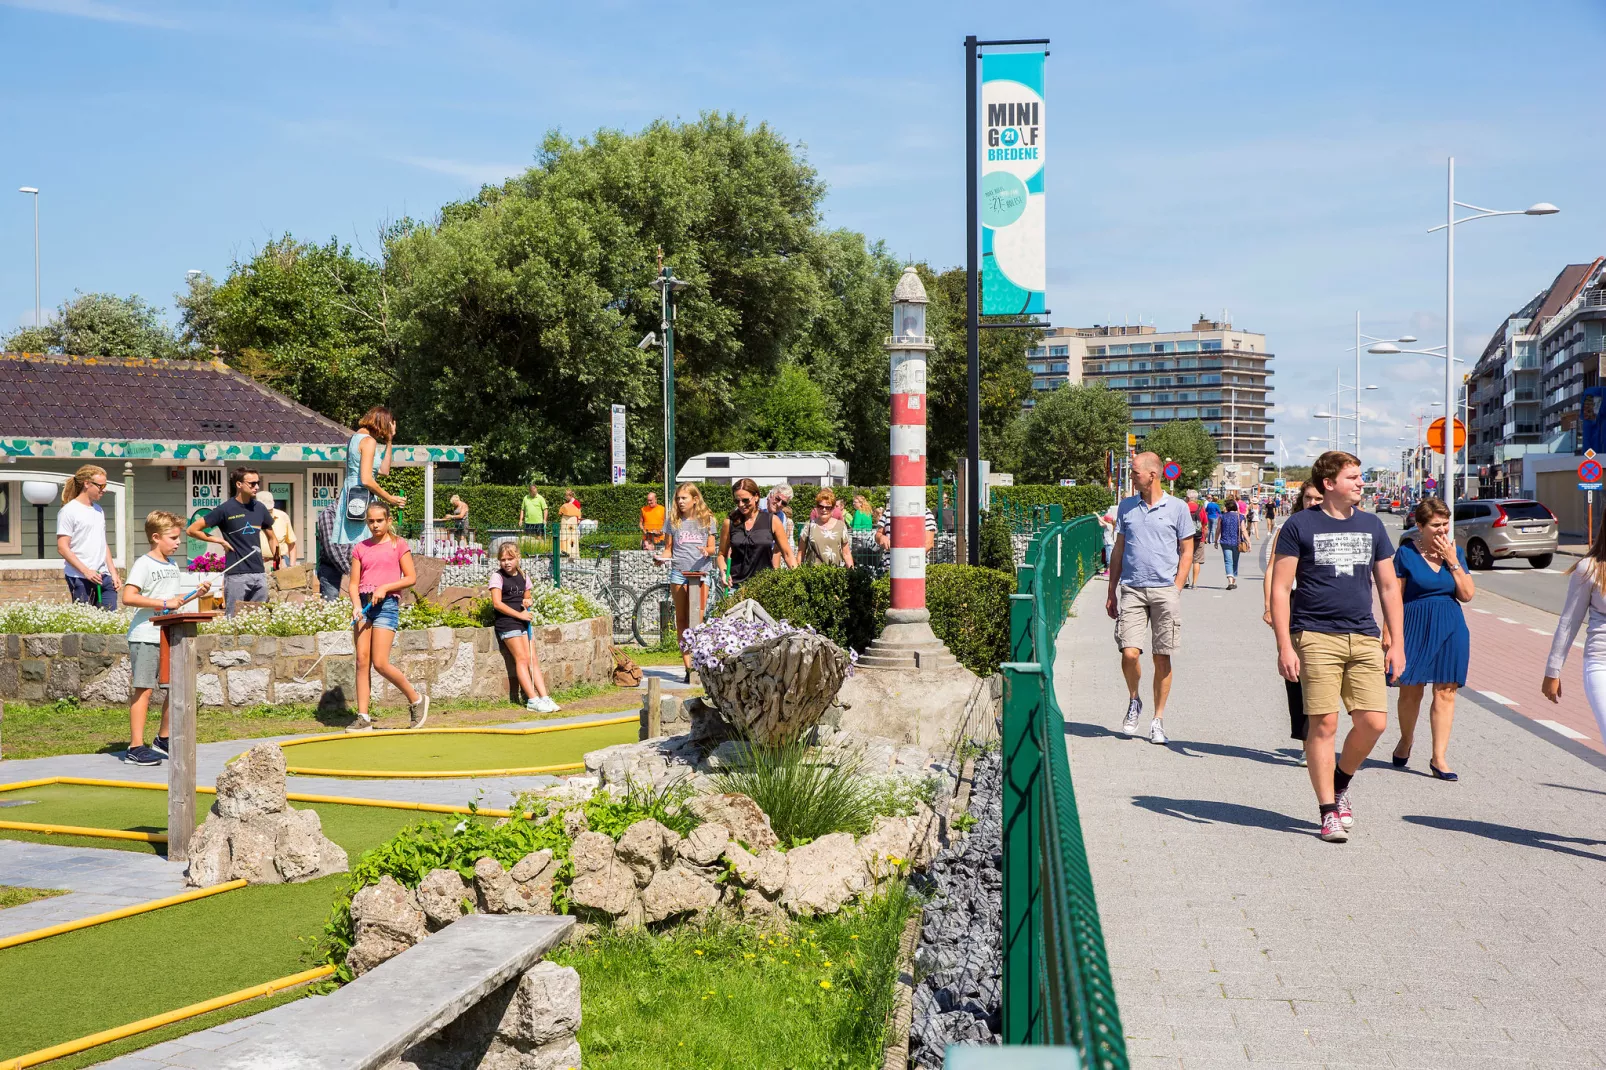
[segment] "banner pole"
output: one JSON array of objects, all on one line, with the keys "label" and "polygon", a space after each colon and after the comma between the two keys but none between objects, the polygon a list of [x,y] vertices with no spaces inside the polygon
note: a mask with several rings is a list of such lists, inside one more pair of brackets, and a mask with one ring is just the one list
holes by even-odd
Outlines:
[{"label": "banner pole", "polygon": [[978,39],[974,34],[965,37],[966,57],[966,147],[967,295],[966,324],[968,404],[967,409],[967,486],[970,492],[966,502],[967,564],[979,565],[979,536],[981,490],[980,457],[979,282],[979,219],[978,100],[977,77]]}]

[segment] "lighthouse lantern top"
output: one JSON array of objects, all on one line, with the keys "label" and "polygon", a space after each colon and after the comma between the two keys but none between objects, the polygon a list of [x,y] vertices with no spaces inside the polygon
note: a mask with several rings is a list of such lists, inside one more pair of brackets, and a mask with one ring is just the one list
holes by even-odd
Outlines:
[{"label": "lighthouse lantern top", "polygon": [[910,265],[904,271],[893,293],[893,343],[901,341],[923,344],[927,341],[925,328],[927,296],[916,269]]}]

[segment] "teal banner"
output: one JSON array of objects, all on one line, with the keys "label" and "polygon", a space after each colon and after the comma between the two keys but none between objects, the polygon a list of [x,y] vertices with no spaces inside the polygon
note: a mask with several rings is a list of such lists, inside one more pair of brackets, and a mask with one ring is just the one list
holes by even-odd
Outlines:
[{"label": "teal banner", "polygon": [[1045,110],[1044,91],[1044,51],[985,54],[981,61],[980,145],[974,148],[980,153],[979,217],[982,226],[981,311],[983,315],[1026,315],[1046,313],[1046,237],[1044,191]]}]

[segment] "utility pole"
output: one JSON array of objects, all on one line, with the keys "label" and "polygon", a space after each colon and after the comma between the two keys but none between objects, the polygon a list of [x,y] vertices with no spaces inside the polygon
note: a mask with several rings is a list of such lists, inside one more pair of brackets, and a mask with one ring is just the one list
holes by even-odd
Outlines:
[{"label": "utility pole", "polygon": [[661,248],[659,254],[659,274],[652,284],[660,292],[661,314],[660,326],[663,350],[663,375],[664,503],[673,503],[676,485],[674,345],[674,325],[676,314],[676,294],[691,284],[675,277],[672,267],[663,265]]}]

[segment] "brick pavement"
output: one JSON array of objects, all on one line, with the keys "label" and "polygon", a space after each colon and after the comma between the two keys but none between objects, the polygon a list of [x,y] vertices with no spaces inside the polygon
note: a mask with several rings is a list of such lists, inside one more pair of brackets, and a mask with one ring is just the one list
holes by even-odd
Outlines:
[{"label": "brick pavement", "polygon": [[71,894],[36,901],[0,911],[0,937],[10,936],[181,893],[186,890],[181,869],[156,856],[122,851],[0,840],[0,882],[19,886],[70,890]]},{"label": "brick pavement", "polygon": [[[1451,750],[1461,782],[1439,783],[1425,776],[1425,748],[1404,773],[1386,763],[1398,731],[1392,726],[1355,782],[1356,826],[1347,845],[1324,844],[1315,836],[1317,808],[1304,770],[1296,766],[1270,631],[1259,620],[1258,568],[1249,566],[1239,593],[1213,586],[1183,593],[1184,629],[1165,749],[1116,733],[1126,701],[1100,584],[1090,585],[1060,637],[1059,681],[1084,832],[1134,1067],[1606,1067],[1606,939],[1599,908],[1606,882],[1606,761],[1480,696],[1462,697]],[[1511,677],[1473,677],[1512,688],[1521,710],[1533,703],[1538,670],[1520,645],[1524,617],[1501,611],[1515,621],[1474,623],[1480,661],[1488,644],[1513,651]]]}]

